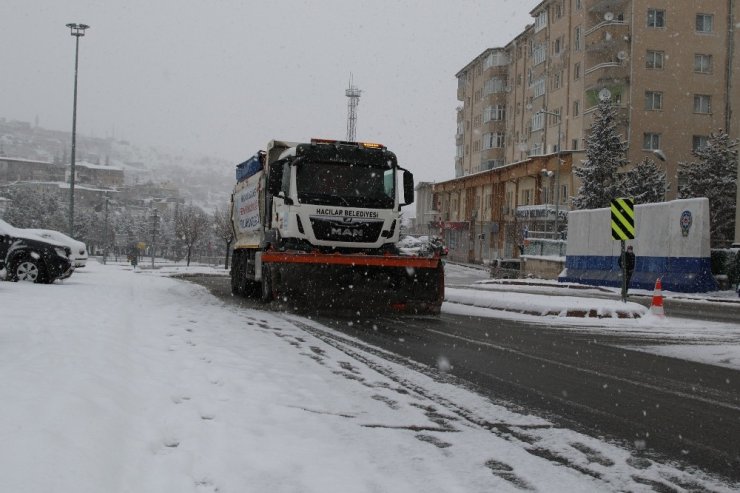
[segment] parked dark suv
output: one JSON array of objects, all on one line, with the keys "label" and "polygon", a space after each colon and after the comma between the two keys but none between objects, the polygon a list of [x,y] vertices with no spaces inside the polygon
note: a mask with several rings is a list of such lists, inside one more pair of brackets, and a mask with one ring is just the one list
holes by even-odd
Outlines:
[{"label": "parked dark suv", "polygon": [[70,259],[70,248],[14,227],[4,221],[0,220],[0,269],[6,269],[6,280],[13,281],[26,281],[40,283],[51,283],[58,279],[63,279],[70,276],[74,268]]}]

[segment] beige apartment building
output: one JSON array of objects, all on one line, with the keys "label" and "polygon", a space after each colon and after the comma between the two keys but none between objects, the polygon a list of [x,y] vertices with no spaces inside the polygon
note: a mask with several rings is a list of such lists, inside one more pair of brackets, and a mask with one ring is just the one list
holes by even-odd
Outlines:
[{"label": "beige apartment building", "polygon": [[[458,72],[455,179],[434,185],[440,221],[451,231],[462,231],[452,243],[460,243],[468,261],[515,254],[524,236],[556,238],[567,226],[565,216],[578,185],[570,170],[584,158],[585,141],[599,97],[612,99],[619,111],[619,131],[629,146],[627,158],[633,165],[648,156],[665,168],[670,186],[667,199],[676,198],[678,162],[691,162],[693,149],[704,144],[711,132],[723,129],[736,139],[740,138],[740,33],[735,34],[740,18],[735,0],[544,0],[530,12],[534,21],[505,46],[486,49]],[[658,160],[654,151],[661,150],[666,161]]]}]

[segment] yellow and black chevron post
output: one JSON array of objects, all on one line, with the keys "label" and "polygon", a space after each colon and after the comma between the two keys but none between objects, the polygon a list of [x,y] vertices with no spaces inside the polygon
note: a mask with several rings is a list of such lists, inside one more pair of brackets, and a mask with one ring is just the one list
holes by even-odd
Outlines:
[{"label": "yellow and black chevron post", "polygon": [[635,225],[634,200],[630,198],[618,198],[611,201],[611,218],[612,236],[614,240],[627,240],[635,238]]}]

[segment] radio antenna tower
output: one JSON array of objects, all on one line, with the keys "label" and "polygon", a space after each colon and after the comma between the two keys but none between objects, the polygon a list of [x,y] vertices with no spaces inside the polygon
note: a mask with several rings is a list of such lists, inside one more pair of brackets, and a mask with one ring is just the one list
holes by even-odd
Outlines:
[{"label": "radio antenna tower", "polygon": [[347,128],[347,141],[354,142],[356,137],[357,108],[362,91],[353,85],[352,73],[350,75],[349,87],[345,92],[345,96],[349,98],[348,105]]}]

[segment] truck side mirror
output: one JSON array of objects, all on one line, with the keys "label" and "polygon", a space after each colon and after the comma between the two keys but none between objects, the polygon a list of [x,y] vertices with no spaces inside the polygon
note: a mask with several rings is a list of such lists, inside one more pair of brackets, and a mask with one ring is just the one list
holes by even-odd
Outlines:
[{"label": "truck side mirror", "polygon": [[269,168],[268,185],[268,191],[271,195],[275,196],[279,194],[282,188],[283,168],[283,163],[279,161],[271,163]]},{"label": "truck side mirror", "polygon": [[404,203],[401,205],[408,205],[414,203],[414,185],[413,174],[407,170],[404,170],[403,179]]}]

